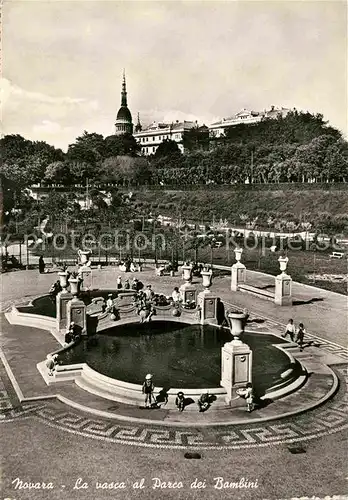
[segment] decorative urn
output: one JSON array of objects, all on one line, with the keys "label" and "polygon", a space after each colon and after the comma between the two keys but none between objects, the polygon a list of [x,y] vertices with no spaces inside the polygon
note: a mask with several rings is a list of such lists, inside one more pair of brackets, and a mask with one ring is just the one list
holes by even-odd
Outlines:
[{"label": "decorative urn", "polygon": [[202,283],[205,289],[204,291],[207,292],[209,292],[209,288],[211,287],[212,283],[212,274],[213,276],[212,270],[203,270],[202,272],[201,270],[202,279]]},{"label": "decorative urn", "polygon": [[71,289],[71,292],[74,297],[78,297],[77,296],[79,293],[79,289],[81,281],[79,278],[70,278],[69,281]]},{"label": "decorative urn", "polygon": [[58,272],[59,280],[60,280],[60,284],[62,288],[62,292],[65,293],[69,293],[67,292],[68,282],[68,277],[69,273],[66,271],[60,271],[62,272]]},{"label": "decorative urn", "polygon": [[188,283],[191,281],[192,275],[192,266],[191,266],[186,263],[182,266],[183,278],[186,283]]},{"label": "decorative urn", "polygon": [[244,332],[244,327],[248,314],[242,311],[229,311],[227,314],[227,318],[229,325],[230,331],[233,337],[233,343],[242,343],[240,337]]},{"label": "decorative urn", "polygon": [[282,274],[286,274],[285,273],[287,267],[288,261],[289,260],[288,257],[284,257],[280,256],[278,260]]},{"label": "decorative urn", "polygon": [[239,263],[241,261],[241,257],[243,252],[243,249],[239,247],[236,247],[234,250],[236,261]]}]

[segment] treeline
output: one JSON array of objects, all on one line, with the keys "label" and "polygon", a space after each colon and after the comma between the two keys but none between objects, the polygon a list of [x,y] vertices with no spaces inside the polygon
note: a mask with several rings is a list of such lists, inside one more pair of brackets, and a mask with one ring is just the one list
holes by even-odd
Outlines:
[{"label": "treeline", "polygon": [[104,137],[100,134],[85,132],[70,145],[66,153],[42,141],[30,141],[18,135],[7,135],[0,140],[1,152],[0,174],[14,182],[18,189],[39,183],[68,185],[85,184],[88,178],[90,184],[112,184],[128,186],[153,185],[170,185],[174,186],[245,183],[322,182],[348,182],[348,145],[338,130],[328,126],[321,115],[292,111],[287,116],[263,121],[253,125],[238,125],[227,129],[226,136],[208,140],[205,132],[201,142],[199,130],[192,130],[184,141],[190,148],[182,155],[175,141],[166,141],[159,146],[155,155],[148,157],[141,156],[139,146],[131,134]]},{"label": "treeline", "polygon": [[338,130],[328,126],[321,115],[292,111],[285,118],[271,119],[251,125],[239,125],[228,128],[225,137],[210,141],[209,151],[203,149],[189,152],[184,156],[177,153],[156,155],[151,159],[154,183],[169,185],[253,183],[312,182],[348,182],[348,145]]}]

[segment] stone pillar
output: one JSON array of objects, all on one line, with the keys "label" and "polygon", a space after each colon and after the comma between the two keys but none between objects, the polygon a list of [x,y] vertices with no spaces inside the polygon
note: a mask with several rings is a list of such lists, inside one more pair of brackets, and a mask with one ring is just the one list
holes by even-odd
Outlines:
[{"label": "stone pillar", "polygon": [[246,279],[246,267],[240,262],[243,249],[241,248],[235,248],[234,252],[235,252],[236,261],[238,261],[236,263],[232,265],[231,270],[231,290],[234,291],[238,291],[239,285],[245,283]]},{"label": "stone pillar", "polygon": [[222,361],[221,374],[221,386],[224,387],[227,393],[226,400],[227,404],[234,407],[245,406],[245,401],[237,395],[237,389],[245,387],[247,383],[252,381],[252,352],[249,346],[241,341],[240,338],[244,330],[244,324],[247,316],[242,312],[228,312],[227,316],[230,326],[231,332],[234,338],[231,342],[227,342],[222,348],[222,353],[221,357]]},{"label": "stone pillar", "polygon": [[197,291],[195,286],[191,284],[192,276],[192,266],[191,266],[184,264],[182,267],[183,275],[183,279],[186,280],[184,284],[180,286],[179,290],[182,302],[185,303],[188,301],[197,303]]},{"label": "stone pillar", "polygon": [[292,305],[292,280],[290,276],[286,274],[286,269],[288,262],[288,257],[279,257],[278,261],[280,265],[281,274],[275,277],[275,298],[274,300],[275,304],[282,306],[287,306]]},{"label": "stone pillar", "polygon": [[68,283],[68,272],[64,271],[58,273],[59,278],[61,287],[62,287],[62,291],[57,294],[56,299],[56,325],[58,330],[66,329],[67,325],[67,306],[68,302],[72,299],[73,295],[67,291]]},{"label": "stone pillar", "polygon": [[200,322],[202,325],[207,324],[217,324],[217,296],[213,293],[207,289],[198,294],[197,302],[200,309]]},{"label": "stone pillar", "polygon": [[78,298],[78,284],[79,280],[72,277],[69,281],[71,287],[71,291],[74,297],[68,302],[67,307],[67,325],[69,325],[73,322],[81,328],[81,333],[86,336],[87,332],[87,327],[86,306],[83,301]]}]

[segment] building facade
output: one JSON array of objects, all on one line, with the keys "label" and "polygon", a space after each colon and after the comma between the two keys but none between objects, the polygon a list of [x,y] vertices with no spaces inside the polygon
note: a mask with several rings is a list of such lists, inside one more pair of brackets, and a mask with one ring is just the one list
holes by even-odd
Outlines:
[{"label": "building facade", "polygon": [[238,113],[228,118],[224,118],[220,121],[213,123],[209,126],[209,137],[213,139],[223,137],[227,128],[242,124],[254,124],[266,119],[275,119],[279,117],[285,117],[290,111],[290,109],[279,107],[271,106],[270,110],[258,111],[251,111],[243,109]]},{"label": "building facade", "polygon": [[197,122],[189,121],[185,121],[181,122],[177,121],[169,124],[167,123],[160,123],[154,122],[147,128],[133,134],[136,140],[141,147],[141,153],[146,156],[154,154],[160,144],[166,140],[171,140],[176,142],[181,152],[184,152],[185,146],[184,148],[185,137],[193,128],[197,127]]}]

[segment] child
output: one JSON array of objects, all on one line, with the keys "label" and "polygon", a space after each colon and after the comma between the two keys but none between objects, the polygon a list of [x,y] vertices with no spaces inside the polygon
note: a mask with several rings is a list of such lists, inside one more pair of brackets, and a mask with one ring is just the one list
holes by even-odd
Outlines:
[{"label": "child", "polygon": [[198,400],[199,412],[203,412],[207,410],[208,409],[210,405],[209,400],[209,394],[207,393],[203,393]]},{"label": "child", "polygon": [[48,355],[47,358],[46,365],[48,369],[49,372],[48,373],[49,376],[53,376],[53,372],[54,372],[57,361],[58,355],[56,354],[54,355]]},{"label": "child", "polygon": [[172,293],[172,298],[174,303],[179,303],[180,301],[180,293],[178,287],[175,287]]},{"label": "child", "polygon": [[180,391],[181,392],[178,392],[175,402],[176,406],[181,413],[184,410],[185,402],[185,400],[184,393]]},{"label": "child", "polygon": [[145,408],[150,408],[152,403],[152,401],[154,398],[153,394],[154,390],[154,386],[151,374],[147,374],[145,378],[145,380],[142,387],[142,393],[145,394]]},{"label": "child", "polygon": [[284,335],[281,336],[284,338],[286,338],[287,335],[289,335],[291,339],[291,341],[294,341],[295,333],[295,326],[293,320],[294,319],[289,319],[288,323],[286,326],[286,330]]},{"label": "child", "polygon": [[237,394],[240,396],[245,398],[247,406],[247,411],[250,412],[254,409],[254,396],[253,392],[252,385],[249,381],[244,389],[241,389],[237,390]]},{"label": "child", "polygon": [[108,294],[108,298],[106,302],[106,312],[112,312],[113,310],[113,305],[114,305],[113,303],[112,294]]},{"label": "child", "polygon": [[297,332],[297,336],[296,340],[300,348],[300,351],[303,351],[303,342],[306,331],[304,327],[303,323],[300,323]]}]

